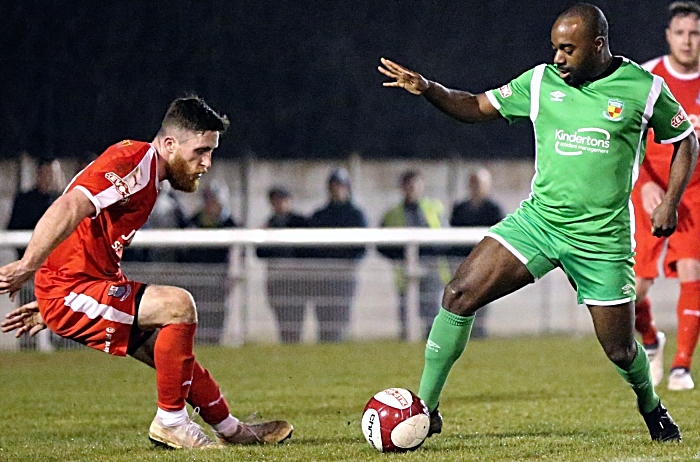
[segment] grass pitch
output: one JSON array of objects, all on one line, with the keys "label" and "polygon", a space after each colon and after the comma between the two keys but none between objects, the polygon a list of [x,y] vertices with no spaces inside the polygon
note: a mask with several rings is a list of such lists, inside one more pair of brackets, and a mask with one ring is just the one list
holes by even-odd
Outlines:
[{"label": "grass pitch", "polygon": [[[631,461],[700,460],[700,391],[668,392],[662,384],[658,392],[683,432],[684,441],[679,444],[652,443],[640,415],[636,412],[634,394],[613,369],[594,338],[549,337],[472,341],[453,370],[443,394],[441,408],[445,421],[442,435],[431,438],[416,452],[404,454],[378,454],[365,442],[359,426],[363,406],[376,391],[395,385],[416,391],[422,367],[423,345],[392,342],[280,346],[248,345],[237,349],[197,348],[197,357],[216,376],[236,415],[243,418],[256,411],[259,418],[284,418],[295,424],[294,438],[280,446],[232,447],[217,452],[167,451],[153,448],[147,440],[148,427],[155,411],[154,371],[131,359],[117,358],[86,349],[49,354],[0,352],[0,408],[3,414],[0,436],[0,461],[225,461],[238,460],[330,461],[383,460],[387,461],[516,460],[538,459],[584,461],[599,460]],[[668,362],[673,352],[667,351]]]}]

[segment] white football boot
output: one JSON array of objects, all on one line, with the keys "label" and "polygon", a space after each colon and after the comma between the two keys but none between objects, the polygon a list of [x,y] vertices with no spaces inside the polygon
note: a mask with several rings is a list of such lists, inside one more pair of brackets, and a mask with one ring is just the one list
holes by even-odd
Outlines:
[{"label": "white football boot", "polygon": [[214,449],[223,448],[224,446],[216,442],[205,434],[201,426],[194,422],[194,419],[198,413],[199,409],[195,409],[191,417],[188,418],[186,422],[178,425],[168,426],[163,425],[160,418],[156,416],[151,423],[149,431],[149,438],[155,445],[171,449]]},{"label": "white football boot", "polygon": [[682,368],[674,369],[670,372],[668,383],[668,389],[675,391],[689,390],[694,388],[694,383],[689,371]]}]

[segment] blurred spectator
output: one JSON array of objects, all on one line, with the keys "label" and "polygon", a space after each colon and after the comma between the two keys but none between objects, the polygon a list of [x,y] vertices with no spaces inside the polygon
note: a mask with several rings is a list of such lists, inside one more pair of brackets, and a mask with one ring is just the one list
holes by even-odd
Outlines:
[{"label": "blurred spectator", "polygon": [[[31,190],[18,193],[15,197],[9,222],[7,226],[7,230],[33,230],[38,221],[51,204],[60,194],[58,190],[55,172],[58,161],[44,159],[38,161],[35,172],[35,185]],[[20,259],[23,254],[25,249],[18,249]]]},{"label": "blurred spectator", "polygon": [[[57,160],[39,159],[35,169],[35,180],[34,187],[30,190],[18,193],[15,197],[9,222],[7,226],[7,230],[33,230],[42,215],[60,194],[57,175],[60,165]],[[34,300],[33,284],[29,283],[23,286],[18,295],[20,306]],[[32,349],[36,347],[37,340],[24,335],[20,340],[20,349]],[[17,248],[18,258],[22,257],[26,247]]]},{"label": "blurred spectator", "polygon": [[[453,227],[490,227],[503,219],[504,215],[500,206],[489,197],[491,192],[492,180],[490,172],[484,168],[479,168],[470,173],[468,181],[469,196],[467,200],[454,205],[449,223]],[[485,322],[489,308],[488,304],[480,309],[475,319],[472,330],[471,338],[478,338],[486,336]],[[466,259],[474,246],[461,246],[453,248],[451,254]]]},{"label": "blurred spectator", "polygon": [[[356,268],[359,260],[365,255],[365,246],[349,247],[345,246],[331,247],[312,247],[305,251],[307,257],[317,259],[316,271],[309,271],[310,290],[315,307],[319,328],[319,341],[324,342],[333,342],[342,341],[345,337],[350,319],[350,311],[356,288]],[[337,168],[332,171],[327,180],[329,202],[313,214],[309,221],[309,226],[315,228],[362,228],[368,226],[364,213],[352,203],[350,178],[348,172],[343,168]]]},{"label": "blurred spectator", "polygon": [[[467,227],[472,226],[489,227],[499,222],[504,216],[502,209],[495,201],[490,198],[492,183],[492,178],[490,172],[484,168],[480,168],[470,173],[468,183],[469,196],[467,200],[454,205],[449,224],[453,227]],[[462,251],[465,258],[473,247],[465,247]]]},{"label": "blurred spectator", "polygon": [[[212,182],[209,186],[205,187],[202,191],[203,206],[201,210],[185,222],[186,227],[209,229],[236,228],[237,225],[232,216],[229,204],[229,191],[228,186]],[[214,247],[210,248],[198,248],[188,249],[184,251],[180,261],[191,263],[228,263],[229,255],[229,249],[221,247]]]},{"label": "blurred spectator", "polygon": [[[419,171],[409,170],[401,175],[399,185],[403,198],[401,202],[387,211],[382,219],[381,227],[402,227],[441,228],[445,218],[443,205],[440,201],[424,197],[424,181]],[[419,253],[422,274],[419,280],[419,312],[421,323],[421,335],[427,339],[433,319],[438,312],[444,285],[449,282],[450,273],[446,258],[438,256],[441,251],[429,246],[421,246]],[[405,271],[405,246],[379,246],[378,251],[395,262],[395,276],[399,299],[400,337],[404,340],[408,338],[407,325],[407,294],[408,282]]]},{"label": "blurred spectator", "polygon": [[[306,303],[308,298],[307,287],[304,280],[298,276],[303,273],[306,267],[296,259],[302,251],[296,247],[273,246],[259,246],[256,251],[258,258],[268,259],[267,276],[267,290],[269,302],[276,317],[281,341],[285,343],[300,343],[305,313]],[[302,228],[307,227],[308,223],[307,219],[301,215],[293,212],[292,196],[286,188],[277,186],[270,189],[268,193],[268,198],[272,213],[266,223],[265,228],[273,229],[294,228]]]},{"label": "blurred spectator", "polygon": [[[202,265],[202,273],[206,275],[206,279],[216,281],[204,284],[194,280],[184,285],[192,294],[197,301],[198,321],[198,327],[195,340],[200,343],[218,344],[223,334],[226,315],[226,300],[231,289],[228,277],[229,247],[194,247],[181,249],[176,257],[179,262]],[[214,181],[201,189],[202,201],[202,208],[184,223],[184,227],[206,229],[234,228],[238,226],[232,217],[229,203],[229,190],[226,184]]]}]

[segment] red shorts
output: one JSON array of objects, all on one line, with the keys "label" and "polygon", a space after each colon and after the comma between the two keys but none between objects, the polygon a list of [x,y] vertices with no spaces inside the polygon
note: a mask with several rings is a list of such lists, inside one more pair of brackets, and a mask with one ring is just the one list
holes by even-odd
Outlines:
[{"label": "red shorts", "polygon": [[667,239],[654,237],[651,232],[651,218],[643,208],[639,188],[634,188],[632,195],[635,217],[635,231],[636,251],[634,271],[637,277],[652,279],[658,277],[658,262],[666,242],[669,242],[663,264],[664,272],[666,277],[677,277],[676,261],[687,258],[700,260],[700,201],[694,200],[687,200],[688,192],[684,195],[678,210],[678,226],[675,232]]},{"label": "red shorts", "polygon": [[87,280],[66,291],[65,297],[53,299],[38,299],[39,310],[48,328],[56,334],[101,351],[118,356],[129,354],[143,344],[153,331],[144,332],[136,326],[136,316],[141,297],[146,287],[143,283],[131,281],[118,282],[102,280]]}]

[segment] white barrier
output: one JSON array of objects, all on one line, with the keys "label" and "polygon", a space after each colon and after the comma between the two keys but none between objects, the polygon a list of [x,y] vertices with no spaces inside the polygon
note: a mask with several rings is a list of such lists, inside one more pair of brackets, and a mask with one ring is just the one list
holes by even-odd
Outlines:
[{"label": "white barrier", "polygon": [[[376,252],[376,245],[405,245],[405,269],[408,277],[407,302],[408,339],[417,340],[421,335],[419,312],[419,280],[423,272],[418,256],[419,245],[473,245],[483,238],[486,228],[451,228],[434,230],[421,228],[370,229],[299,229],[277,230],[245,229],[210,230],[140,230],[134,238],[131,247],[185,248],[210,247],[229,248],[228,284],[230,288],[226,301],[222,343],[232,345],[253,341],[277,341],[275,322],[266,294],[266,264],[254,256],[256,246],[340,246],[363,245],[369,249],[367,255],[360,263],[349,338],[356,340],[375,338],[396,338],[399,330],[396,311],[397,299],[391,263]],[[591,324],[586,310],[576,304],[575,295],[562,271],[554,271],[536,284],[531,285],[492,304],[486,321],[488,333],[497,335],[536,334],[551,332],[592,333]],[[658,281],[653,291],[657,324],[664,328],[675,324],[675,298],[678,292],[676,282]],[[125,273],[131,277],[136,275],[162,284],[169,280],[166,276],[168,265],[143,263],[139,266],[125,262]],[[25,246],[32,232],[0,232],[0,255],[4,264],[10,260],[8,248]],[[306,316],[303,341],[314,341],[314,318]],[[180,264],[173,274],[172,284],[186,280],[187,264]],[[8,334],[0,337],[0,348],[13,348],[16,343]],[[0,317],[12,308],[5,296],[0,301]],[[192,272],[192,278],[202,278]]]}]

